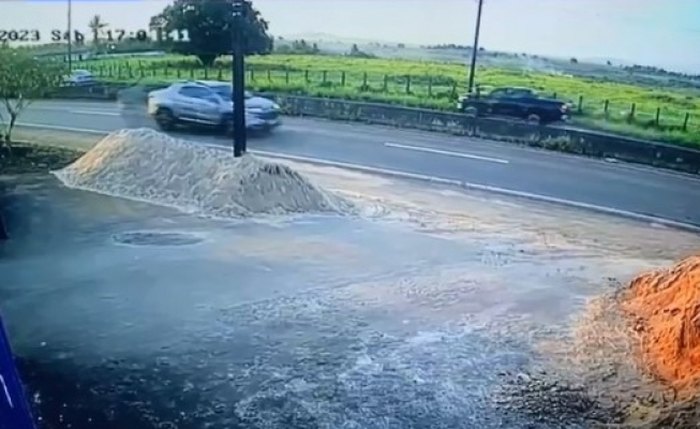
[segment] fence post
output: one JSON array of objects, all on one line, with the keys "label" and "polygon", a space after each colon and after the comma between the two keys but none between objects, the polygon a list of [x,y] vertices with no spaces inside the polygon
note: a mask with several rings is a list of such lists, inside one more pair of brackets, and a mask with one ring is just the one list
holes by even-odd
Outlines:
[{"label": "fence post", "polygon": [[655,125],[658,127],[660,124],[660,119],[661,107],[657,107],[656,112],[655,121]]},{"label": "fence post", "polygon": [[218,65],[217,80],[222,81],[223,79],[223,66],[220,64]]},{"label": "fence post", "polygon": [[628,118],[629,119],[627,120],[631,122],[634,118],[636,113],[636,103],[632,103]]},{"label": "fence post", "polygon": [[250,72],[250,81],[253,82],[255,81],[255,74],[254,69],[251,69]]},{"label": "fence post", "polygon": [[309,81],[309,71],[307,68],[305,71],[305,81],[308,85]]},{"label": "fence post", "polygon": [[686,112],[682,128],[684,132],[686,132],[688,127],[689,117],[690,119],[690,113],[688,112]]},{"label": "fence post", "polygon": [[431,97],[432,97],[433,93],[432,89],[433,83],[432,76],[429,76],[428,81],[428,96]]},{"label": "fence post", "polygon": [[341,86],[345,86],[346,82],[346,73],[347,72],[343,71],[341,73]]},{"label": "fence post", "polygon": [[607,98],[604,102],[604,115],[607,120],[608,117],[609,105],[609,101]]},{"label": "fence post", "polygon": [[208,80],[208,68],[205,64],[204,66],[204,79],[207,80]]},{"label": "fence post", "polygon": [[366,90],[368,87],[368,76],[367,72],[364,72],[363,77],[363,81],[362,90]]},{"label": "fence post", "polygon": [[120,63],[117,67],[117,78],[120,79],[122,78],[122,67]]},{"label": "fence post", "polygon": [[195,67],[194,66],[190,66],[189,71],[190,75],[190,79],[194,79],[194,71]]},{"label": "fence post", "polygon": [[580,95],[578,101],[578,113],[582,113],[583,109],[583,95]]},{"label": "fence post", "polygon": [[179,80],[181,77],[181,69],[178,65],[178,67],[176,67],[176,75]]},{"label": "fence post", "polygon": [[383,80],[383,92],[386,93],[388,92],[388,75],[385,74]]},{"label": "fence post", "polygon": [[451,94],[451,98],[454,99],[456,99],[458,95],[457,94],[457,82],[453,82]]},{"label": "fence post", "polygon": [[557,92],[555,92],[552,94],[552,98],[555,99],[557,99],[557,94],[558,96]]},{"label": "fence post", "polygon": [[290,73],[288,69],[286,69],[285,72],[285,80],[286,84],[289,84],[290,78]]},{"label": "fence post", "polygon": [[272,78],[271,71],[269,68],[267,71],[267,80],[270,82],[272,82]]},{"label": "fence post", "polygon": [[325,69],[322,73],[322,83],[325,85],[327,82],[327,72]]},{"label": "fence post", "polygon": [[411,77],[412,76],[408,75],[406,77],[406,86],[405,90],[406,94],[410,94],[411,90]]}]

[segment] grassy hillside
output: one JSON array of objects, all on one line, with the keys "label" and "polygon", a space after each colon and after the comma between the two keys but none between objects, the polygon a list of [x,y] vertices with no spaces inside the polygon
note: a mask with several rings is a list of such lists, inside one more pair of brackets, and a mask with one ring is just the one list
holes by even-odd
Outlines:
[{"label": "grassy hillside", "polygon": [[[466,91],[467,69],[465,65],[445,62],[428,62],[394,59],[355,58],[346,56],[308,55],[268,55],[248,58],[248,83],[254,90],[306,94],[360,100],[370,100],[449,110],[455,108],[457,97]],[[587,126],[686,145],[700,146],[700,93],[692,89],[664,89],[612,82],[602,79],[575,77],[561,74],[487,67],[479,67],[476,79],[478,84],[486,87],[507,86],[524,86],[536,89],[545,95],[569,101],[581,109],[576,121]],[[121,59],[92,61],[84,64],[104,79],[115,81],[133,81],[141,76],[143,82],[159,83],[192,78],[231,79],[230,60],[222,57],[212,69],[204,70],[193,57],[169,56],[149,59]],[[687,114],[689,117],[686,129],[682,129]]]}]

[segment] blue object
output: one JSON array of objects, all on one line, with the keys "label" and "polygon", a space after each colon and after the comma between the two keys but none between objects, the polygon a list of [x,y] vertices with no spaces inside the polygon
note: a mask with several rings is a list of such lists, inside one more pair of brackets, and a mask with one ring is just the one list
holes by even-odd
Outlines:
[{"label": "blue object", "polygon": [[0,429],[36,429],[31,415],[22,384],[15,363],[14,358],[8,338],[0,316]]}]

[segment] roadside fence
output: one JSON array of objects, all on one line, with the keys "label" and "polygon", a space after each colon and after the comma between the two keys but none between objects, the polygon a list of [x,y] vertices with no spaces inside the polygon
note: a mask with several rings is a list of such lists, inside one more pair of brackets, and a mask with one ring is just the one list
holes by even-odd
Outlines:
[{"label": "roadside fence", "polygon": [[[456,110],[459,97],[467,92],[466,83],[446,76],[384,74],[339,70],[316,70],[289,68],[271,68],[249,67],[246,71],[247,82],[253,90],[260,91],[364,100],[382,101],[416,107],[436,108],[442,110]],[[654,108],[646,104],[642,109],[637,103],[611,99],[596,99],[574,94],[549,93],[541,91],[545,95],[568,102],[574,114],[600,121],[613,123],[623,127],[659,130],[684,133],[700,133],[700,122],[688,111],[684,111],[674,106],[660,104]],[[214,67],[204,67],[192,64],[145,61],[133,61],[85,62],[80,66],[90,71],[102,81],[125,83],[139,79],[154,83],[164,83],[177,80],[210,80],[231,81],[232,69],[218,62]]]}]

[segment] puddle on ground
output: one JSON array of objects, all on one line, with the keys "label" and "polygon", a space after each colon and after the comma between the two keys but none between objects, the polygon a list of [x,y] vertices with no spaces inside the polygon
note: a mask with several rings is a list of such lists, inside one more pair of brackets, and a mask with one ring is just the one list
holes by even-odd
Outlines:
[{"label": "puddle on ground", "polygon": [[294,217],[282,222],[232,222],[199,218],[166,208],[62,188],[51,178],[35,176],[3,201],[14,239],[0,245],[0,303],[36,409],[49,427],[68,428],[239,428],[354,428],[559,427],[584,427],[581,421],[538,422],[526,416],[512,422],[489,402],[489,396],[503,374],[525,371],[540,359],[534,345],[538,339],[564,337],[567,325],[590,297],[611,286],[609,277],[628,278],[650,261],[632,257],[611,258],[590,249],[534,246],[521,236],[476,233],[467,240],[416,231],[414,226],[329,216]]}]

